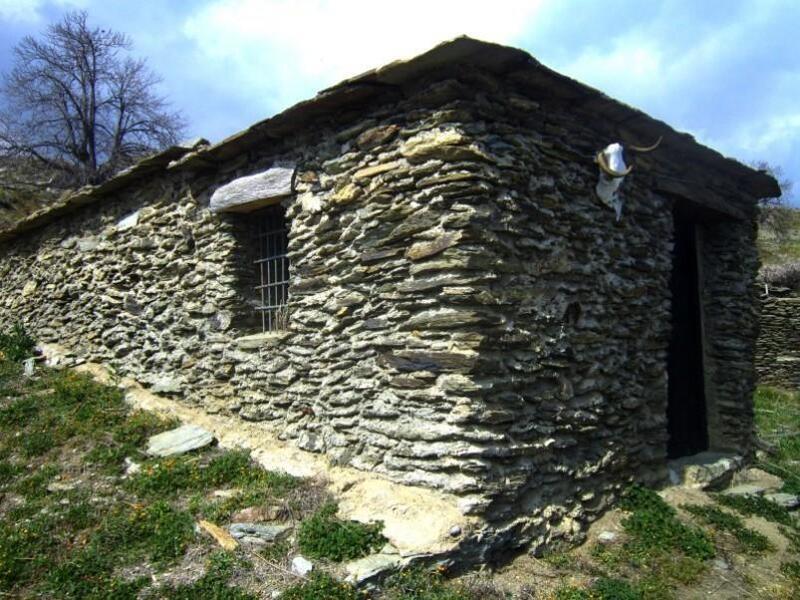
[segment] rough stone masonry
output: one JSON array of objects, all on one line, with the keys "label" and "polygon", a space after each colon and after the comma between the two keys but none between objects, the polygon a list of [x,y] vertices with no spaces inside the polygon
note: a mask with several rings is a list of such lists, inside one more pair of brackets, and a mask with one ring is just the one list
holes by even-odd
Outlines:
[{"label": "rough stone masonry", "polygon": [[[70,349],[69,363],[99,362],[149,387],[151,391],[234,418],[265,422],[286,442],[328,455],[334,462],[380,473],[397,482],[457,493],[463,513],[479,516],[483,526],[465,534],[462,546],[472,562],[488,561],[495,550],[581,538],[583,530],[631,480],[658,484],[666,476],[666,420],[673,209],[680,204],[700,214],[704,365],[710,448],[749,453],[752,431],[753,350],[756,334],[754,215],[758,196],[774,194],[774,181],[695,143],[690,137],[541,66],[523,51],[460,38],[413,59],[350,80],[214,146],[200,143],[149,158],[108,183],[70,195],[0,234],[0,322],[22,321],[38,339]],[[277,202],[285,208],[289,225],[290,297],[286,328],[263,334],[254,319],[254,212]],[[626,206],[621,220],[593,194],[599,174],[592,155],[610,142],[649,140],[663,135],[662,150],[643,157],[621,187]]]},{"label": "rough stone masonry", "polygon": [[791,390],[799,389],[800,382],[800,294],[794,286],[784,286],[761,282],[757,287],[761,301],[760,334],[757,341],[755,362],[759,383]]}]

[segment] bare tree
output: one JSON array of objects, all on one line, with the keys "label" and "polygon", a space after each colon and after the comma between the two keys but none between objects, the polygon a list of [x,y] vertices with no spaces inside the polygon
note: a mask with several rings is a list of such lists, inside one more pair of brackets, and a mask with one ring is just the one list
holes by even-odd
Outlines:
[{"label": "bare tree", "polygon": [[69,12],[59,22],[50,26],[39,40],[27,35],[14,49],[14,67],[4,78],[2,87],[3,103],[0,112],[0,157],[4,158],[7,170],[17,172],[12,166],[32,161],[44,170],[49,186],[68,187],[99,182],[144,155],[176,142],[184,127],[184,118],[177,112],[171,111],[165,99],[154,91],[160,79],[150,71],[144,60],[131,58],[128,54],[132,44],[126,34],[89,26],[86,12]]},{"label": "bare tree", "polygon": [[792,232],[794,228],[796,210],[787,205],[792,194],[793,182],[784,177],[782,167],[775,165],[771,165],[765,161],[759,161],[751,164],[753,168],[765,172],[773,177],[778,182],[781,192],[779,197],[760,199],[759,225],[763,232],[773,236],[778,240],[785,240]]}]

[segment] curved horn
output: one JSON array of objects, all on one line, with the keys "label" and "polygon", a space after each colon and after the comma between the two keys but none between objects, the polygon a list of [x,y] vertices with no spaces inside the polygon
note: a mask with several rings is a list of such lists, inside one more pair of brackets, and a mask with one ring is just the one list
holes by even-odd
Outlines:
[{"label": "curved horn", "polygon": [[647,147],[632,146],[627,146],[627,149],[632,151],[637,152],[643,153],[652,151],[656,149],[660,144],[664,136],[659,136],[656,142],[652,145]]},{"label": "curved horn", "polygon": [[633,166],[628,166],[625,171],[621,172],[617,172],[610,168],[606,161],[605,157],[602,151],[596,155],[596,160],[601,170],[611,177],[616,178],[620,178],[625,176],[629,174],[632,170]]}]

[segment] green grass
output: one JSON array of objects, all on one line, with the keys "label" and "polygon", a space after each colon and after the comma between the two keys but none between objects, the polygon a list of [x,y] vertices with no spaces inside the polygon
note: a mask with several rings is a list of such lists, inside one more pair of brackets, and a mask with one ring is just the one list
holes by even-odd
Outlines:
[{"label": "green grass", "polygon": [[703,530],[685,524],[678,519],[676,510],[670,506],[653,490],[633,485],[623,497],[620,507],[631,514],[622,521],[623,528],[631,537],[631,541],[627,543],[632,554],[647,557],[652,551],[679,552],[688,557],[700,560],[706,560],[715,556],[715,547]]},{"label": "green grass", "polygon": [[281,600],[361,600],[368,596],[358,593],[352,586],[338,581],[329,575],[324,573],[317,572],[312,574],[308,579],[302,582],[291,586],[280,596]]},{"label": "green grass", "polygon": [[800,394],[763,386],[757,389],[754,397],[756,424],[759,437],[777,448],[777,454],[764,459],[759,466],[784,480],[783,491],[794,494],[800,494]]},{"label": "green grass", "polygon": [[[83,374],[39,368],[34,378],[23,378],[20,363],[8,360],[8,352],[0,362],[0,495],[17,499],[0,511],[0,595],[19,597],[96,598],[133,599],[142,594],[162,598],[216,598],[222,600],[246,600],[254,596],[228,585],[234,566],[224,555],[211,556],[205,575],[193,584],[153,590],[151,577],[120,578],[120,569],[148,563],[157,572],[174,567],[192,546],[212,545],[210,538],[197,537],[195,519],[212,513],[221,516],[246,505],[281,498],[297,487],[298,479],[266,472],[253,463],[246,452],[209,449],[172,459],[147,459],[141,452],[149,436],[174,426],[175,422],[142,412],[130,411],[118,389],[98,384]],[[124,457],[132,457],[143,466],[140,475],[123,478]],[[236,498],[208,499],[212,490],[225,487],[236,488],[241,492]],[[192,506],[186,497],[203,498]]]},{"label": "green grass", "polygon": [[360,558],[378,550],[387,542],[380,532],[384,526],[380,523],[365,524],[352,521],[344,521],[336,517],[337,506],[329,502],[302,523],[298,531],[298,543],[302,552],[313,558],[321,558],[338,561]]},{"label": "green grass", "polygon": [[800,584],[800,561],[793,561],[789,562],[786,562],[781,565],[781,571],[783,574],[797,583]]},{"label": "green grass", "polygon": [[775,209],[766,209],[776,211],[775,215],[781,223],[780,230],[784,233],[780,235],[773,235],[774,227],[760,227],[757,243],[762,263],[766,265],[777,265],[800,259],[800,211],[789,207],[779,207]]},{"label": "green grass", "polygon": [[715,506],[707,505],[684,505],[682,508],[699,518],[706,524],[720,531],[726,532],[732,535],[738,543],[740,550],[749,554],[761,554],[774,548],[766,536],[746,527],[741,518]]},{"label": "green grass", "polygon": [[128,489],[145,498],[174,497],[189,490],[202,492],[223,487],[233,487],[249,491],[260,490],[266,493],[284,494],[297,485],[297,480],[291,476],[264,471],[254,465],[246,451],[230,451],[214,457],[208,462],[201,462],[196,455],[184,455],[172,458],[147,460],[143,462],[141,472],[130,479],[126,485]]},{"label": "green grass", "polygon": [[[201,599],[224,600],[257,600],[257,596],[245,591],[228,585],[236,567],[243,568],[249,568],[248,564],[242,561],[232,554],[222,551],[216,551],[207,561],[205,574],[195,582],[191,584],[169,587],[159,590],[158,598],[168,600],[197,600]],[[319,596],[320,599],[327,596]]]},{"label": "green grass", "polygon": [[314,573],[306,580],[290,587],[280,596],[281,600],[361,600],[370,599],[391,600],[488,600],[501,597],[495,590],[489,591],[485,588],[473,589],[453,581],[447,579],[440,570],[433,570],[417,567],[398,572],[388,577],[381,587],[378,593],[356,589],[350,585],[339,581],[324,573]]},{"label": "green grass", "polygon": [[759,516],[769,521],[789,527],[795,528],[800,526],[800,522],[784,507],[761,496],[737,495],[730,495],[722,494],[713,496],[718,503],[733,509],[746,516]]},{"label": "green grass", "polygon": [[664,600],[674,598],[677,585],[688,585],[696,582],[707,569],[706,561],[714,556],[716,552],[712,539],[703,529],[683,523],[675,509],[668,505],[654,490],[632,485],[623,495],[619,505],[627,514],[621,522],[626,535],[621,543],[607,545],[597,544],[592,548],[591,555],[595,562],[591,576],[600,575],[592,586],[584,589],[571,586],[561,587],[555,597],[567,599],[573,598],[590,600],[631,599]]},{"label": "green grass", "polygon": [[572,586],[565,586],[558,589],[555,595],[555,600],[644,600],[645,594],[637,587],[622,579],[614,578],[602,577],[595,582],[590,588],[586,589],[579,588]]},{"label": "green grass", "polygon": [[[774,446],[777,450],[776,455],[769,455],[760,462],[759,466],[784,480],[782,491],[793,494],[800,494],[800,393],[761,386],[757,389],[754,399],[757,431],[760,437]],[[746,516],[758,516],[778,524],[781,532],[789,541],[791,549],[800,555],[800,519],[784,508],[762,497],[740,497],[718,496],[717,501]],[[782,572],[790,581],[792,597],[800,597],[800,563],[795,561],[782,564]]]},{"label": "green grass", "polygon": [[384,596],[388,600],[470,600],[474,597],[469,591],[458,585],[446,580],[442,573],[438,571],[419,568],[415,568],[402,571],[391,576],[386,582]]}]

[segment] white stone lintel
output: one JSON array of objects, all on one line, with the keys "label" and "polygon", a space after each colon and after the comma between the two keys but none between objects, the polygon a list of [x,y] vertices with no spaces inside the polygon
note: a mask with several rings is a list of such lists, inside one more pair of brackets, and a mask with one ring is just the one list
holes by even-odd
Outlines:
[{"label": "white stone lintel", "polygon": [[238,178],[218,188],[212,195],[209,208],[213,213],[232,212],[248,212],[264,206],[276,203],[279,199],[291,194],[293,190],[293,179],[296,167],[292,164],[274,166],[262,172]]}]

